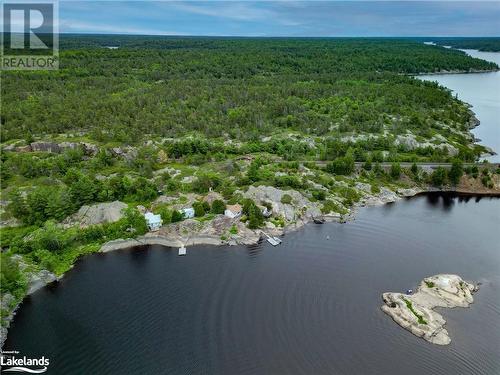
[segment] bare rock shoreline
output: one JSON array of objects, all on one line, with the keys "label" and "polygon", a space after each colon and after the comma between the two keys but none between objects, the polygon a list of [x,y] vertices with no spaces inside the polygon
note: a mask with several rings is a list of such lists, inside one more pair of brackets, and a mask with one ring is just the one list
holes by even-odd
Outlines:
[{"label": "bare rock shoreline", "polygon": [[[310,217],[297,220],[297,221],[282,228],[262,229],[241,231],[227,240],[223,240],[217,235],[202,233],[185,236],[177,236],[150,233],[136,238],[122,239],[113,240],[102,245],[100,252],[104,253],[117,250],[130,248],[135,246],[156,245],[175,248],[184,246],[205,245],[221,246],[250,245],[257,244],[261,239],[265,238],[265,232],[274,236],[281,236],[299,229],[308,224],[313,222],[312,217]],[[382,187],[380,193],[375,195],[366,195],[358,202],[354,206],[351,212],[346,215],[322,215],[326,222],[336,222],[341,223],[354,220],[357,210],[363,207],[379,206],[395,202],[402,199],[424,194],[436,192],[461,194],[470,195],[499,196],[500,192],[487,190],[483,191],[470,190],[466,188],[452,189],[425,189],[417,188],[399,189],[395,191]]]},{"label": "bare rock shoreline", "polygon": [[196,236],[184,241],[180,239],[159,235],[148,235],[150,234],[136,238],[126,239],[119,239],[107,242],[101,247],[100,252],[106,253],[112,251],[134,247],[138,246],[153,245],[158,245],[166,247],[177,247],[199,245],[223,245],[221,239],[214,236]]},{"label": "bare rock shoreline", "polygon": [[385,304],[380,308],[393,319],[398,324],[415,335],[424,339],[431,343],[439,345],[448,345],[451,341],[448,332],[444,327],[446,323],[445,319],[433,309],[437,307],[444,307],[448,308],[461,307],[469,307],[473,302],[472,294],[478,290],[478,287],[463,280],[460,276],[447,274],[441,274],[424,278],[414,294],[406,294],[389,292],[383,293],[382,298]]},{"label": "bare rock shoreline", "polygon": [[432,72],[420,72],[415,74],[413,73],[407,75],[416,76],[435,75],[454,74],[469,74],[486,73],[490,73],[500,71],[500,69],[483,69],[485,70],[477,69],[471,69],[467,70],[443,70]]}]

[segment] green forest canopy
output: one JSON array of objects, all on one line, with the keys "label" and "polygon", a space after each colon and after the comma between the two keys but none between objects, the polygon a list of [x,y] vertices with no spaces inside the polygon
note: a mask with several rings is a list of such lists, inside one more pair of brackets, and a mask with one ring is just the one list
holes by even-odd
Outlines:
[{"label": "green forest canopy", "polygon": [[389,125],[391,133],[399,133],[408,128],[425,137],[435,122],[448,124],[465,123],[469,115],[462,105],[447,92],[433,83],[424,83],[407,75],[444,70],[494,69],[495,64],[472,58],[460,51],[425,45],[419,41],[388,39],[191,38],[140,36],[62,35],[59,71],[3,72],[2,140],[6,140],[81,130],[95,140],[134,143],[148,136],[177,137],[192,132],[200,132],[210,137],[227,137],[246,140],[285,129],[293,129],[307,134],[324,135],[329,133],[356,132],[379,133]]},{"label": "green forest canopy", "polygon": [[463,37],[461,38],[429,38],[426,40],[432,40],[437,44],[443,46],[450,46],[454,48],[461,49],[475,49],[480,51],[489,52],[500,52],[500,37],[470,38]]}]

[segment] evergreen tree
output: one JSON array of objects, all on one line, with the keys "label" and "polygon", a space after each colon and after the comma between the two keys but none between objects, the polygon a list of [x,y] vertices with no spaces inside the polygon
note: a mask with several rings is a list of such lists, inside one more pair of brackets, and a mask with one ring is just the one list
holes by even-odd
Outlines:
[{"label": "evergreen tree", "polygon": [[255,161],[252,161],[248,169],[247,174],[248,179],[252,182],[255,182],[259,180],[259,172],[260,164],[257,160],[253,160]]},{"label": "evergreen tree", "polygon": [[413,163],[411,167],[411,171],[414,176],[417,176],[418,175],[418,171],[419,169],[417,164],[415,163]]},{"label": "evergreen tree", "polygon": [[363,165],[363,169],[368,170],[366,171],[370,171],[372,168],[372,162],[370,157],[368,158],[367,159]]},{"label": "evergreen tree", "polygon": [[262,226],[264,222],[264,217],[261,211],[254,201],[250,199],[245,199],[243,203],[242,211],[248,218],[248,226],[250,229],[254,229],[258,228]]},{"label": "evergreen tree", "polygon": [[74,206],[69,191],[65,188],[51,192],[46,208],[46,215],[48,218],[52,218],[58,221],[62,220],[72,212]]},{"label": "evergreen tree", "polygon": [[74,182],[70,182],[70,191],[73,201],[77,207],[94,202],[97,195],[97,182],[88,176],[87,175],[79,174]]},{"label": "evergreen tree", "polygon": [[172,223],[175,223],[183,220],[184,219],[184,215],[180,212],[178,210],[174,210],[172,213],[171,219]]},{"label": "evergreen tree", "polygon": [[447,175],[446,171],[443,167],[439,167],[432,173],[431,177],[431,181],[434,186],[439,187],[443,186],[445,184],[447,179]]},{"label": "evergreen tree", "polygon": [[11,197],[11,202],[9,205],[9,209],[13,216],[18,219],[25,223],[29,221],[28,219],[29,215],[29,209],[25,198],[19,189],[16,189],[13,193]]},{"label": "evergreen tree", "polygon": [[391,177],[396,180],[397,179],[399,179],[401,174],[401,167],[399,163],[392,163],[390,173]]},{"label": "evergreen tree", "polygon": [[354,158],[350,153],[345,156],[337,158],[326,166],[327,171],[334,174],[343,175],[349,175],[353,173],[355,169]]},{"label": "evergreen tree", "polygon": [[197,217],[201,217],[205,215],[205,210],[202,202],[201,202],[198,201],[193,203],[193,208],[195,212],[195,216]]},{"label": "evergreen tree", "polygon": [[462,176],[464,172],[463,165],[463,164],[460,160],[454,159],[456,160],[453,160],[451,168],[448,174],[449,179],[450,181],[453,185],[457,185],[459,183]]},{"label": "evergreen tree", "polygon": [[148,230],[147,224],[144,215],[140,213],[137,209],[130,208],[125,211],[125,216],[128,223],[130,227],[134,228],[135,230],[134,234],[138,235],[142,235],[146,233]]},{"label": "evergreen tree", "polygon": [[38,188],[28,194],[27,199],[27,205],[29,210],[28,223],[31,224],[35,224],[39,225],[43,223],[48,217],[46,210],[49,200],[49,190],[45,188]]},{"label": "evergreen tree", "polygon": [[221,200],[214,200],[213,204],[212,202],[211,212],[214,214],[224,214],[226,207],[225,203]]}]

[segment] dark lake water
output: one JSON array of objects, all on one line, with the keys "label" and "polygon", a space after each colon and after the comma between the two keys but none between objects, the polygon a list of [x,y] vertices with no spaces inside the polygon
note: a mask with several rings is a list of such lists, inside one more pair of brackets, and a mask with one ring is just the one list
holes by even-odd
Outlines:
[{"label": "dark lake water", "polygon": [[[481,144],[491,147],[498,154],[500,154],[500,72],[492,72],[488,73],[460,74],[424,75],[418,77],[425,80],[436,81],[441,85],[447,87],[457,94],[460,99],[472,105],[472,109],[475,113],[481,124],[472,131],[476,138],[481,139]],[[471,56],[496,63],[500,66],[500,52],[484,52],[473,50],[462,50]],[[493,162],[500,162],[500,155],[495,155],[486,158]]]},{"label": "dark lake water", "polygon": [[[192,247],[186,257],[179,257],[175,250],[159,247],[138,248],[85,257],[58,285],[38,291],[26,300],[15,319],[4,349],[15,349],[26,355],[45,356],[51,359],[48,374],[403,374],[500,374],[500,199],[462,199],[432,195],[417,197],[390,205],[361,209],[355,221],[344,224],[310,225],[299,231],[286,235],[281,246],[274,248],[266,243],[250,247]],[[438,273],[457,273],[466,279],[484,283],[470,309],[442,309],[452,341],[448,347],[432,345],[402,329],[380,310],[382,292],[413,289],[423,277]]]}]

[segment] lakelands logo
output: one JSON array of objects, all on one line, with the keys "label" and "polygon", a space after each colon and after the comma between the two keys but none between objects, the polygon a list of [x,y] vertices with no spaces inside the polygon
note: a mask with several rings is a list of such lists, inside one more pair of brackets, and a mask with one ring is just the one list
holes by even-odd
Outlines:
[{"label": "lakelands logo", "polygon": [[44,356],[37,358],[30,358],[25,356],[19,357],[19,351],[3,351],[0,358],[1,368],[1,372],[21,372],[37,374],[46,372],[48,368],[49,364],[49,359]]},{"label": "lakelands logo", "polygon": [[47,0],[38,2],[36,0],[31,2],[14,0],[3,2],[2,7],[2,13],[3,29],[1,46],[2,50],[1,65],[3,70],[25,70],[58,69],[58,19],[57,15],[58,7],[56,1]]}]

